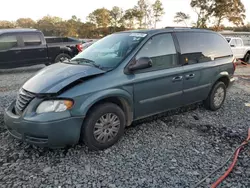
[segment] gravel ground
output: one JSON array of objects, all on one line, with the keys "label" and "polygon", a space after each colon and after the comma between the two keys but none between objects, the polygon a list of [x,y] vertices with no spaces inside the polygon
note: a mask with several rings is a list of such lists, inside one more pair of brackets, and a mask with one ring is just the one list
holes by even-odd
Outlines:
[{"label": "gravel ground", "polygon": [[[216,112],[207,111],[200,105],[195,105],[143,120],[126,129],[125,134],[118,144],[104,151],[94,152],[89,151],[84,145],[79,145],[70,148],[58,150],[51,150],[44,148],[40,148],[16,141],[8,135],[3,125],[3,110],[15,97],[18,90],[25,81],[41,67],[31,69],[24,69],[5,72],[0,70],[0,187],[105,187],[191,187],[202,178],[223,163],[231,153],[247,136],[247,130],[250,125],[250,107],[245,107],[245,103],[250,102],[250,80],[239,78],[235,84],[229,91],[223,108]],[[219,187],[250,187],[250,155],[248,146],[243,151],[232,174]],[[207,187],[227,169],[224,168],[201,185],[201,187]]]}]

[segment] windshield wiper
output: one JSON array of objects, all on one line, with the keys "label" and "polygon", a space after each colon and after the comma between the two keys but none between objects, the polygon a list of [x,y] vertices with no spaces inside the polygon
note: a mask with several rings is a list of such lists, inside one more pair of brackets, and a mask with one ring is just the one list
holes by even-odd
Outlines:
[{"label": "windshield wiper", "polygon": [[79,64],[83,62],[85,63],[83,64],[89,64],[97,68],[101,69],[101,66],[95,63],[95,61],[89,59],[83,58],[75,58],[77,59],[73,59],[69,61],[75,61],[79,63],[77,64]]}]

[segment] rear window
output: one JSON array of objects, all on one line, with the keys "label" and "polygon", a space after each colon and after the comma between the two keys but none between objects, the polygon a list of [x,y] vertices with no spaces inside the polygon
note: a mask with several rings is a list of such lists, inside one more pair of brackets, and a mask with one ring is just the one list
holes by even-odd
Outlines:
[{"label": "rear window", "polygon": [[6,35],[2,36],[0,36],[0,50],[7,50],[18,46],[18,44],[16,36]]},{"label": "rear window", "polygon": [[228,43],[224,38],[217,34],[213,33],[207,33],[184,32],[180,33],[176,33],[179,42],[182,55],[182,63],[186,63],[190,64],[201,63],[211,61],[217,58],[227,57],[228,56],[232,55],[232,52],[230,47]]},{"label": "rear window", "polygon": [[29,35],[24,35],[22,36],[23,40],[25,46],[37,46],[42,44],[40,36],[36,34],[27,34]]}]

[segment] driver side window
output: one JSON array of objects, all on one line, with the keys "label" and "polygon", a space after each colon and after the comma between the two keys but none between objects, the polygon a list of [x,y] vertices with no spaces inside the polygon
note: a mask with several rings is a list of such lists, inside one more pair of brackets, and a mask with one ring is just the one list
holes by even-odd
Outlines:
[{"label": "driver side window", "polygon": [[177,55],[173,39],[171,33],[166,33],[168,34],[163,34],[157,35],[148,40],[136,56],[136,60],[143,57],[147,57],[151,58],[152,62],[152,67],[139,71],[141,72],[145,72],[170,68],[175,67],[177,64]]},{"label": "driver side window", "polygon": [[18,44],[16,36],[6,35],[2,36],[0,36],[0,50],[8,50],[10,49],[18,46]]}]

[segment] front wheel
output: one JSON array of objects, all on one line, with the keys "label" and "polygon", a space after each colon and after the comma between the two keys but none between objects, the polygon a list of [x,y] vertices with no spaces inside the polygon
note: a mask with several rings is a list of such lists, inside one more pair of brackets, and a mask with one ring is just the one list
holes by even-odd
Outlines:
[{"label": "front wheel", "polygon": [[86,118],[83,125],[81,134],[82,139],[89,149],[94,150],[100,150],[105,149],[112,146],[113,145],[118,141],[123,134],[125,126],[125,117],[124,113],[121,108],[116,105],[112,103],[105,103],[96,106],[92,109]]},{"label": "front wheel", "polygon": [[205,107],[210,110],[215,111],[219,109],[220,109],[224,102],[226,97],[226,87],[224,83],[222,82],[217,82],[213,87],[208,97],[204,102]]}]

